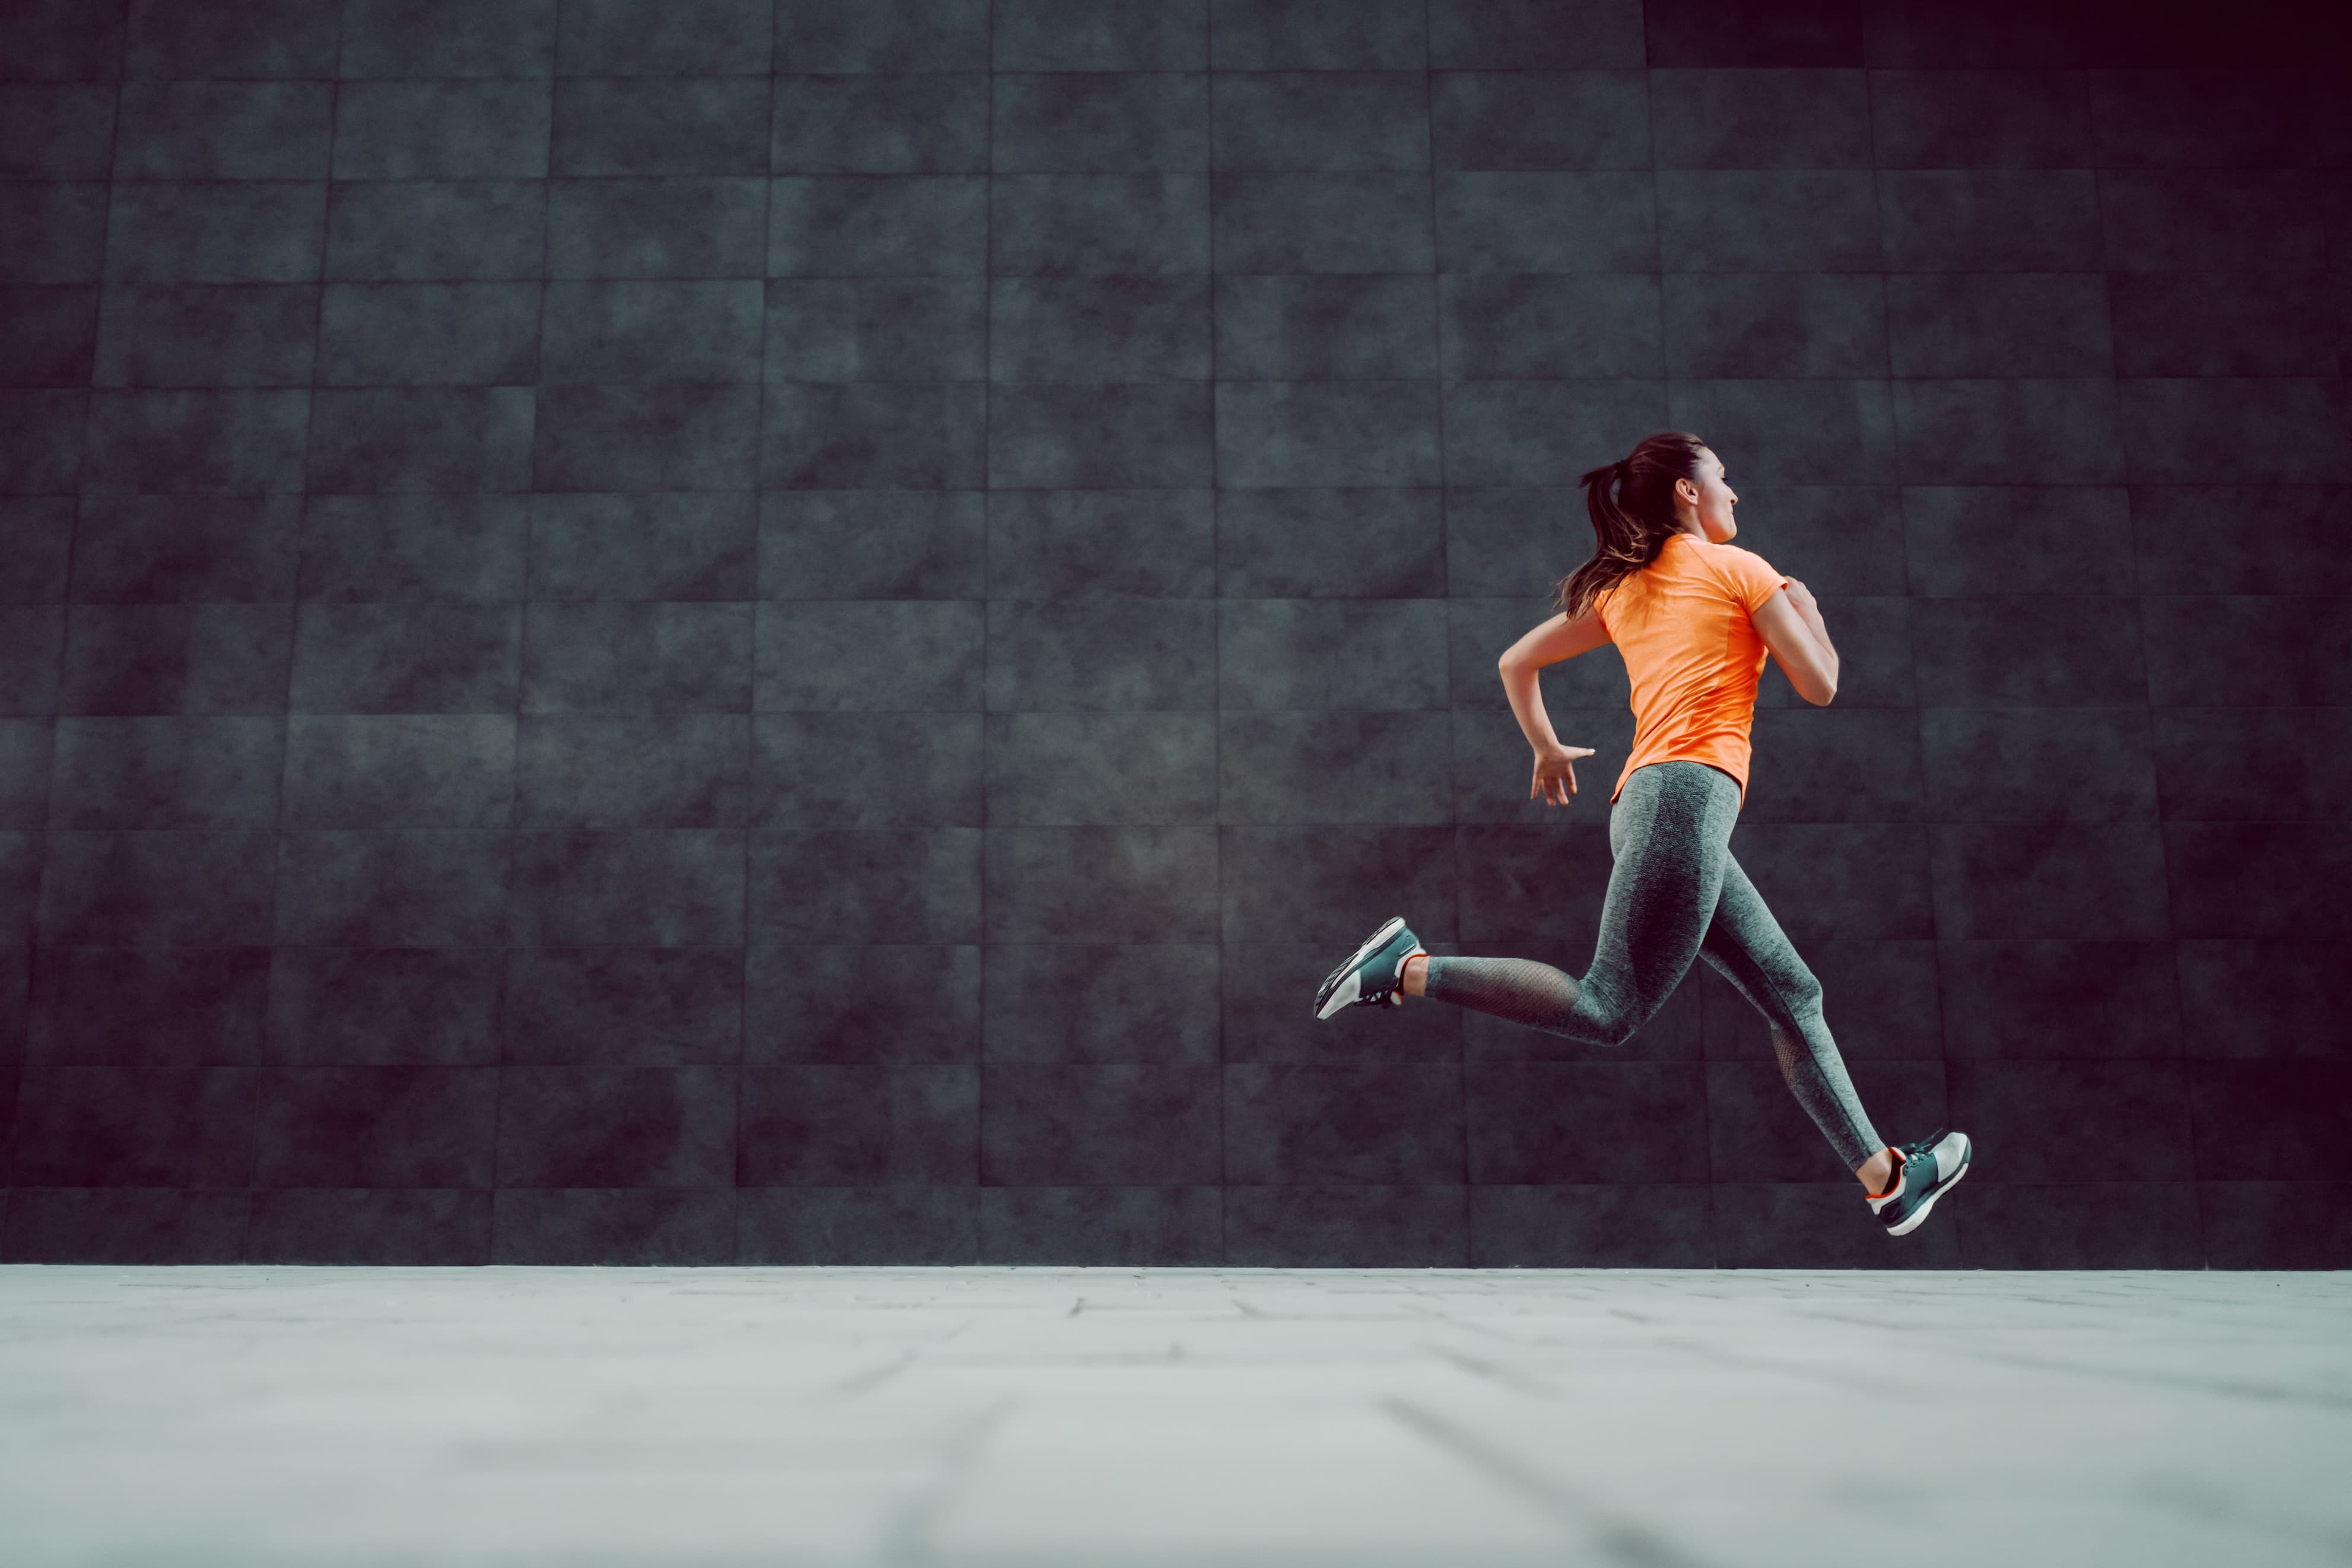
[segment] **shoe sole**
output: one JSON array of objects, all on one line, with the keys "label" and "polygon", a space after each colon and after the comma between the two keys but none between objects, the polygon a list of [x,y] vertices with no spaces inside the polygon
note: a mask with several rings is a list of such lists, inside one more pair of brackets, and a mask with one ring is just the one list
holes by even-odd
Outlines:
[{"label": "shoe sole", "polygon": [[1331,972],[1318,990],[1315,1005],[1315,1017],[1326,1020],[1339,1009],[1329,1005],[1340,984],[1349,973],[1360,967],[1367,958],[1391,941],[1406,926],[1403,917],[1391,917],[1346,961]]},{"label": "shoe sole", "polygon": [[1969,1165],[1964,1162],[1953,1173],[1950,1178],[1935,1188],[1916,1211],[1898,1225],[1888,1229],[1889,1236],[1901,1236],[1909,1234],[1924,1222],[1938,1199],[1963,1178]]}]

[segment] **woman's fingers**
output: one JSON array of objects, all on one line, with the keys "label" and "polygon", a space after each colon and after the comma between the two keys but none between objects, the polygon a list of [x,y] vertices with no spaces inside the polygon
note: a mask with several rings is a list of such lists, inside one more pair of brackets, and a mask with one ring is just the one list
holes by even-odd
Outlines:
[{"label": "woman's fingers", "polygon": [[1561,747],[1558,753],[1539,756],[1535,763],[1528,798],[1542,800],[1547,804],[1568,805],[1578,792],[1573,765],[1573,759],[1595,755],[1595,749],[1584,747]]}]

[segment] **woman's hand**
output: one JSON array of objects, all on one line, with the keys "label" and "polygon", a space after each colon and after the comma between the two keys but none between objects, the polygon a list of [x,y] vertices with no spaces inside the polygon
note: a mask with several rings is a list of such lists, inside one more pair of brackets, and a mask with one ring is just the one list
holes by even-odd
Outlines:
[{"label": "woman's hand", "polygon": [[1574,760],[1594,754],[1594,749],[1558,745],[1537,751],[1529,798],[1542,798],[1547,804],[1568,805],[1577,790],[1572,763]]},{"label": "woman's hand", "polygon": [[1784,581],[1786,592],[1791,603],[1797,606],[1801,613],[1810,615],[1819,614],[1817,601],[1801,581],[1788,577]]}]

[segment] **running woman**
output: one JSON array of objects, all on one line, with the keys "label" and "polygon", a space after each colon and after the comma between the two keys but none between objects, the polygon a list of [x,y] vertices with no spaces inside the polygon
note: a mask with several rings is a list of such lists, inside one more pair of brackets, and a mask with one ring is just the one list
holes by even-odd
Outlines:
[{"label": "running woman", "polygon": [[1965,1134],[1946,1131],[1899,1147],[1885,1146],[1861,1107],[1822,1013],[1822,988],[1791,945],[1727,846],[1748,782],[1751,710],[1768,650],[1805,700],[1821,707],[1833,699],[1840,665],[1812,595],[1732,541],[1736,499],[1718,458],[1696,435],[1668,431],[1643,439],[1626,458],[1581,476],[1597,544],[1593,556],[1558,585],[1558,612],[1500,656],[1499,671],[1516,718],[1535,752],[1530,797],[1565,807],[1578,792],[1573,763],[1595,752],[1559,742],[1541,700],[1539,670],[1613,641],[1628,670],[1637,733],[1612,797],[1609,833],[1612,862],[1594,960],[1580,979],[1531,960],[1428,955],[1401,916],[1388,921],[1322,983],[1314,1010],[1327,1020],[1346,1005],[1399,1005],[1406,995],[1445,1001],[1594,1046],[1621,1047],[1665,1003],[1696,957],[1704,958],[1764,1016],[1786,1083],[1862,1184],[1868,1205],[1889,1235],[1909,1234],[1966,1171],[1972,1149]]}]

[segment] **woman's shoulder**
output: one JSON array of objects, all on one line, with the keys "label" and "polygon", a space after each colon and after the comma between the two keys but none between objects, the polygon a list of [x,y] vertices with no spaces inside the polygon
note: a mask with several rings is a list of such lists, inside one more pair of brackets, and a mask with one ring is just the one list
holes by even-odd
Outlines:
[{"label": "woman's shoulder", "polygon": [[1753,551],[1735,543],[1696,541],[1693,542],[1700,558],[1717,570],[1738,579],[1769,576],[1779,578],[1776,570],[1761,556]]},{"label": "woman's shoulder", "polygon": [[1751,559],[1761,561],[1762,557],[1754,551],[1737,542],[1706,541],[1688,534],[1682,536],[1704,555],[1716,560]]}]

